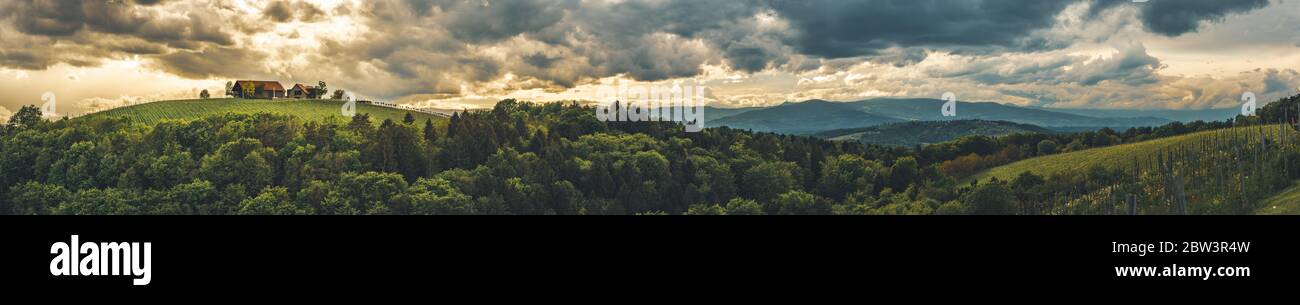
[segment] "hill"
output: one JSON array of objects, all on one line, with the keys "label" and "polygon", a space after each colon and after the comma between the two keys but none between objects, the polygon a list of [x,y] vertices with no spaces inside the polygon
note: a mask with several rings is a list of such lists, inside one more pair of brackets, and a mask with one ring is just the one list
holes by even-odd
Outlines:
[{"label": "hill", "polygon": [[[1024,107],[987,102],[957,102],[958,118],[943,117],[940,108],[944,102],[936,99],[916,99],[881,98],[851,102],[833,102],[821,100],[811,100],[803,102],[789,102],[770,107],[725,109],[721,108],[706,109],[706,121],[708,126],[728,126],[734,128],[765,132],[805,135],[849,129],[856,129],[906,121],[941,121],[964,120],[1000,121],[1032,125],[1050,130],[1095,130],[1104,127],[1121,130],[1133,127],[1163,125],[1174,121],[1165,118],[1150,116],[1128,117],[1112,117],[1120,114],[1113,112],[1098,112],[1109,117],[1088,116],[1033,107]],[[1141,114],[1163,114],[1166,112],[1142,112]]]},{"label": "hill", "polygon": [[706,123],[709,122],[755,110],[762,109],[761,107],[730,108],[723,108],[708,106],[704,106],[704,115]]},{"label": "hill", "polygon": [[840,141],[856,141],[867,144],[911,146],[944,142],[971,135],[999,136],[1017,133],[1052,133],[1052,131],[1038,126],[1001,121],[971,120],[957,120],[955,121],[914,121],[859,128],[836,130],[818,133],[813,136]]},{"label": "hill", "polygon": [[800,135],[838,129],[857,128],[905,121],[900,119],[876,114],[863,112],[857,109],[851,104],[818,100],[811,100],[798,103],[787,103],[772,107],[747,111],[709,122],[708,127],[727,126],[732,128],[750,130],[760,132],[770,132]]},{"label": "hill", "polygon": [[1233,118],[1240,114],[1240,108],[1199,109],[1191,110],[1136,109],[1081,109],[1059,108],[1048,108],[1026,107],[1032,109],[1040,109],[1048,111],[1073,114],[1101,118],[1129,118],[1152,117],[1184,122],[1201,121],[1221,121]]},{"label": "hill", "polygon": [[1296,184],[1290,188],[1282,191],[1276,195],[1263,201],[1263,204],[1254,212],[1258,215],[1300,215],[1300,184]]},{"label": "hill", "polygon": [[1271,128],[1260,126],[1240,127],[1223,130],[1207,131],[1140,142],[1051,155],[1027,159],[983,171],[965,180],[986,180],[993,177],[1005,181],[1013,178],[1020,173],[1028,171],[1041,176],[1049,176],[1057,172],[1074,171],[1082,171],[1094,165],[1101,165],[1108,168],[1131,168],[1136,159],[1156,155],[1158,151],[1185,144],[1194,144],[1202,139],[1211,137],[1221,132],[1245,132],[1258,133],[1260,128]]},{"label": "hill", "polygon": [[[322,120],[328,117],[342,117],[341,108],[344,102],[337,100],[270,100],[221,98],[219,99],[204,99],[161,101],[118,108],[89,114],[82,117],[129,117],[147,124],[152,124],[164,119],[175,119],[186,120],[227,113],[249,114],[262,112],[291,115],[307,120]],[[407,113],[412,113],[419,122],[429,119],[440,120],[443,116],[392,108],[357,103],[356,114],[370,114],[372,122],[382,122],[385,118],[400,122]]]},{"label": "hill", "polygon": [[[1138,126],[1157,126],[1172,122],[1165,118],[1151,117],[1106,118],[1051,111],[1040,108],[1021,107],[990,102],[965,102],[957,101],[957,119],[974,119],[994,121],[1003,121],[1047,127],[1107,127],[1121,129]],[[882,98],[847,103],[864,112],[907,120],[933,121],[944,120],[952,120],[953,118],[942,116],[940,108],[945,101],[934,99],[903,99]]]}]

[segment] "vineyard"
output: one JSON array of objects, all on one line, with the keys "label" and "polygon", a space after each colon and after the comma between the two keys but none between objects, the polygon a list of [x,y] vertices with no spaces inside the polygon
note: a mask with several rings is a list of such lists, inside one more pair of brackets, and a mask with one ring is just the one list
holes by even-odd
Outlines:
[{"label": "vineyard", "polygon": [[[1057,162],[1079,162],[1054,167],[1045,165],[1041,159],[1028,164],[1044,164],[1040,169],[1048,174],[1055,185],[1049,188],[1062,191],[1045,194],[1038,205],[1026,207],[1024,214],[1250,214],[1262,207],[1261,203],[1290,186],[1293,179],[1300,177],[1300,169],[1295,164],[1300,158],[1300,133],[1286,123],[1219,130],[1104,149],[1084,151],[1045,158]],[[1083,157],[1094,158],[1089,163]],[[1017,167],[1032,166],[1020,163]]]},{"label": "vineyard", "polygon": [[[1189,142],[1200,142],[1203,138],[1221,136],[1223,131],[1206,131],[1139,142],[1051,155],[1027,159],[983,171],[967,179],[971,181],[986,181],[992,178],[1004,181],[1009,181],[1021,173],[1027,171],[1042,176],[1050,176],[1054,174],[1066,172],[1079,172],[1084,171],[1096,165],[1102,166],[1108,169],[1130,169],[1133,165],[1132,156],[1147,156],[1154,155],[1163,150],[1182,145]],[[1120,162],[1116,160],[1126,160],[1129,162]]]},{"label": "vineyard", "polygon": [[[272,113],[293,115],[306,120],[322,120],[328,117],[342,117],[341,110],[344,102],[336,100],[276,100],[223,98],[221,99],[207,99],[163,101],[142,104],[108,110],[88,115],[86,117],[129,117],[142,123],[153,124],[161,120],[174,119],[184,120],[229,113],[239,114]],[[356,114],[369,114],[372,122],[381,122],[386,119],[401,121],[408,112],[421,122],[427,119],[438,120],[445,117],[430,113],[357,103]]]}]

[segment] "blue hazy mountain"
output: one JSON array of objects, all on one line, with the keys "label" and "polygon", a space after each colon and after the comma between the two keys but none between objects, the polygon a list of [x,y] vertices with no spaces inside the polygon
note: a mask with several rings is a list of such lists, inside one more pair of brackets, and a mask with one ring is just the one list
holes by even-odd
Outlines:
[{"label": "blue hazy mountain", "polygon": [[1241,113],[1239,108],[1206,109],[1188,110],[1131,109],[1078,109],[1056,108],[1033,108],[1051,111],[1103,118],[1148,117],[1157,117],[1177,121],[1187,122],[1198,121],[1220,121],[1235,117]]},{"label": "blue hazy mountain", "polygon": [[[793,103],[788,103],[766,108],[751,110],[714,120],[706,119],[707,125],[711,127],[720,126],[764,132],[770,132],[801,135],[830,130],[862,127],[901,122],[905,120],[888,116],[860,111],[854,104],[816,100],[810,100],[805,102]],[[709,116],[706,108],[705,117]]]},{"label": "blue hazy mountain", "polygon": [[704,112],[705,122],[707,122],[720,119],[755,110],[764,109],[764,107],[727,108],[722,108],[710,106],[704,106]]},{"label": "blue hazy mountain", "polygon": [[957,102],[957,117],[943,117],[940,109],[945,101],[934,99],[872,99],[848,103],[857,107],[860,111],[914,121],[967,120],[975,119],[993,121],[1003,121],[1047,127],[1109,127],[1119,129],[1140,126],[1158,126],[1173,121],[1169,119],[1151,116],[1125,117],[1097,117],[1053,111],[1045,108],[1034,108],[988,102]]},{"label": "blue hazy mountain", "polygon": [[943,117],[940,109],[945,101],[933,99],[882,98],[850,102],[833,102],[821,100],[811,100],[803,102],[789,102],[767,108],[747,108],[732,111],[714,110],[719,115],[711,115],[708,108],[705,113],[707,126],[725,126],[756,131],[803,135],[835,130],[868,127],[908,121],[942,121],[965,120],[1002,121],[1060,130],[1061,128],[1087,130],[1109,127],[1113,129],[1122,129],[1141,126],[1159,126],[1173,121],[1169,119],[1151,116],[1125,117],[1098,117],[1053,111],[1043,108],[1024,107],[987,102],[957,102],[957,117]]}]

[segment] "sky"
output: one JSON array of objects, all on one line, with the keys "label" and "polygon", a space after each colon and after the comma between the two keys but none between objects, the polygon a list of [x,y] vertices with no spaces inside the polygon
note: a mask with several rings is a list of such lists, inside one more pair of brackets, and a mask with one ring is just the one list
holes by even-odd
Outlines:
[{"label": "sky", "polygon": [[76,114],[153,101],[197,97],[200,90],[223,91],[226,82],[235,79],[277,80],[285,85],[325,83],[359,98],[446,109],[489,107],[503,97],[535,101],[594,99],[598,87],[622,84],[698,84],[706,87],[709,104],[722,107],[760,106],[812,99],[849,101],[880,97],[937,97],[951,91],[961,100],[1059,108],[1148,109],[1196,109],[1236,107],[1243,92],[1254,92],[1263,102],[1300,92],[1300,0],[1080,0],[532,0],[498,1],[387,0],[290,0],[286,1],[182,0],[42,1],[0,1],[0,112],[0,119],[25,104],[40,104],[43,92],[55,94],[59,113]]}]

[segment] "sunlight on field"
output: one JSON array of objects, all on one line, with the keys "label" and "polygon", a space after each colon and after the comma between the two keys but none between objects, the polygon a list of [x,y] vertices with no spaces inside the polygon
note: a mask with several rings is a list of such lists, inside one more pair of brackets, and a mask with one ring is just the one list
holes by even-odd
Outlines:
[{"label": "sunlight on field", "polygon": [[1258,126],[1233,128],[1226,131],[1207,131],[1134,143],[1112,146],[1026,159],[1002,166],[992,168],[976,174],[964,181],[984,181],[994,177],[1000,180],[1007,181],[1022,173],[1027,171],[1043,176],[1049,176],[1054,173],[1070,171],[1082,171],[1094,165],[1099,165],[1109,168],[1132,168],[1137,158],[1146,158],[1164,149],[1170,148],[1186,142],[1194,142],[1213,135],[1217,132],[1250,132],[1259,133],[1261,128],[1277,128],[1274,126]]},{"label": "sunlight on field", "polygon": [[1271,198],[1265,200],[1258,210],[1256,210],[1256,214],[1263,215],[1300,215],[1300,183],[1283,191]]},{"label": "sunlight on field", "polygon": [[[291,115],[307,120],[319,121],[329,117],[347,118],[341,115],[341,108],[344,102],[337,100],[270,100],[222,98],[220,99],[206,99],[162,101],[137,105],[109,110],[92,114],[84,117],[129,117],[147,124],[152,124],[165,119],[175,119],[184,120],[200,118],[205,116],[229,113],[238,114],[271,113]],[[402,121],[406,113],[412,113],[419,123],[427,119],[441,120],[445,117],[423,113],[398,109],[361,104],[356,104],[356,114],[370,114],[372,123],[377,124],[387,118],[398,122]]]}]

